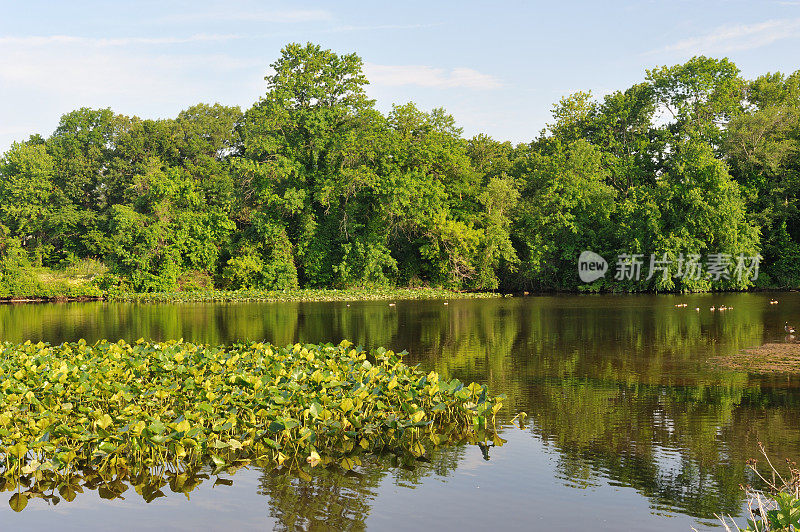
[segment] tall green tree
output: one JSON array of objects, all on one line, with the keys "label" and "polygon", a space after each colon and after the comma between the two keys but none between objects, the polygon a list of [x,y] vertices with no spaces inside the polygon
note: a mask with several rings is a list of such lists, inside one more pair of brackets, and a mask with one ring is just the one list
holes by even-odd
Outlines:
[{"label": "tall green tree", "polygon": [[51,201],[54,190],[54,162],[43,144],[15,143],[0,159],[0,223],[26,247],[34,247],[42,244],[46,240],[48,220],[52,213]]}]

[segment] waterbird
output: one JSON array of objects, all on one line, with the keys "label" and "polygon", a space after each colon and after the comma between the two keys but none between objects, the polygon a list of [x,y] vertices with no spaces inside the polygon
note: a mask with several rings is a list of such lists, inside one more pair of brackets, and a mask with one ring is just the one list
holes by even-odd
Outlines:
[{"label": "waterbird", "polygon": [[391,307],[395,306],[395,303],[389,303],[390,308]]},{"label": "waterbird", "polygon": [[714,311],[717,309],[713,306],[708,309],[713,312]]},{"label": "waterbird", "polygon": [[444,302],[444,305],[449,305],[449,302]]},{"label": "waterbird", "polygon": [[784,330],[789,334],[793,334],[795,331],[795,329],[793,327],[789,326],[788,321],[785,322]]},{"label": "waterbird", "polygon": [[697,307],[694,309],[698,312],[701,310],[699,309],[701,308]]}]

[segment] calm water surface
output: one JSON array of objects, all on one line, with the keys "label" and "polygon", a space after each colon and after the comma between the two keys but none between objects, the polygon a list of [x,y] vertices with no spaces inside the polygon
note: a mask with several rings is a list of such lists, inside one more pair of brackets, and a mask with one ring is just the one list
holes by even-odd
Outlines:
[{"label": "calm water surface", "polygon": [[[384,346],[409,352],[408,360],[451,377],[488,383],[494,393],[507,393],[506,416],[524,409],[530,416],[526,429],[506,427],[502,435],[509,443],[484,453],[476,446],[444,448],[411,470],[396,466],[389,458],[370,458],[357,473],[321,469],[311,482],[254,468],[204,481],[189,497],[163,489],[165,495],[148,504],[130,488],[124,500],[106,501],[88,488],[73,501],[51,506],[37,498],[19,515],[2,503],[0,529],[69,530],[214,529],[487,530],[688,530],[715,526],[714,513],[740,514],[743,500],[740,484],[751,482],[744,461],[758,455],[757,442],[763,441],[773,457],[800,459],[800,377],[758,375],[715,369],[707,359],[767,342],[784,342],[783,321],[800,325],[800,293],[678,296],[569,296],[439,301],[329,303],[145,304],[89,303],[0,306],[0,340],[61,342],[82,339],[175,339],[216,344],[245,340],[266,340],[276,344],[349,340],[370,347]],[[709,306],[733,306],[733,310],[711,313]]]}]

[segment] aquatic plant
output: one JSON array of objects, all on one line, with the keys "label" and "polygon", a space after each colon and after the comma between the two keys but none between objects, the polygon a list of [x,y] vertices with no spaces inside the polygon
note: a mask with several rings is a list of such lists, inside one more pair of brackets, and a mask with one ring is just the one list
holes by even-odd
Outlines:
[{"label": "aquatic plant", "polygon": [[282,348],[261,342],[220,347],[173,341],[162,343],[101,341],[91,345],[82,341],[52,346],[44,343],[4,344],[0,345],[0,459],[3,465],[0,488],[16,491],[9,502],[14,510],[23,510],[29,498],[56,490],[69,501],[78,490],[77,478],[102,483],[108,498],[122,492],[127,480],[147,499],[160,486],[150,478],[156,469],[172,471],[184,483],[206,465],[218,472],[256,461],[296,470],[302,478],[315,466],[335,466],[348,470],[360,464],[359,454],[391,452],[408,461],[423,458],[432,446],[467,440],[503,444],[495,429],[495,416],[502,405],[502,396],[490,397],[485,386],[441,380],[436,372],[425,373],[402,362],[404,354],[380,349],[370,354],[346,341],[336,345],[292,345]]},{"label": "aquatic plant", "polygon": [[[760,451],[764,457],[769,470],[765,476],[757,467],[758,461],[754,459],[748,460],[748,466],[767,488],[762,490],[755,489],[750,486],[743,487],[747,495],[747,529],[742,529],[729,517],[735,530],[747,532],[788,531],[795,531],[800,530],[800,470],[795,462],[787,460],[788,468],[788,475],[782,475],[772,463],[763,445],[759,442]],[[732,530],[724,516],[718,516],[726,530]]]},{"label": "aquatic plant", "polygon": [[396,300],[449,299],[482,298],[502,297],[500,294],[488,292],[459,292],[438,288],[386,288],[364,289],[353,288],[340,290],[334,289],[265,290],[254,289],[229,291],[219,290],[177,292],[133,293],[108,293],[108,299],[118,301],[153,302],[226,302],[249,301],[351,301]]}]

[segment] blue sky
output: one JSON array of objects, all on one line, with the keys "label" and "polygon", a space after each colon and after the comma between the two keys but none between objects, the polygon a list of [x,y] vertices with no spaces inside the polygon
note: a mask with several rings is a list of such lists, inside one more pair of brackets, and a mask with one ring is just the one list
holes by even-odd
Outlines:
[{"label": "blue sky", "polygon": [[264,76],[286,42],[315,42],[341,53],[356,52],[363,58],[370,83],[369,92],[384,112],[394,103],[415,102],[424,109],[443,107],[453,114],[468,136],[483,132],[503,141],[530,142],[550,119],[551,105],[564,95],[587,89],[599,96],[643,80],[647,67],[678,63],[698,54],[731,58],[749,78],[770,71],[792,72],[800,68],[800,1],[682,1],[437,2],[433,1],[280,3],[261,1],[226,1],[54,2],[0,0],[0,151],[33,133],[51,134],[62,114],[82,106],[113,108],[116,112],[150,118],[170,117],[196,102],[249,106],[265,91]]}]

